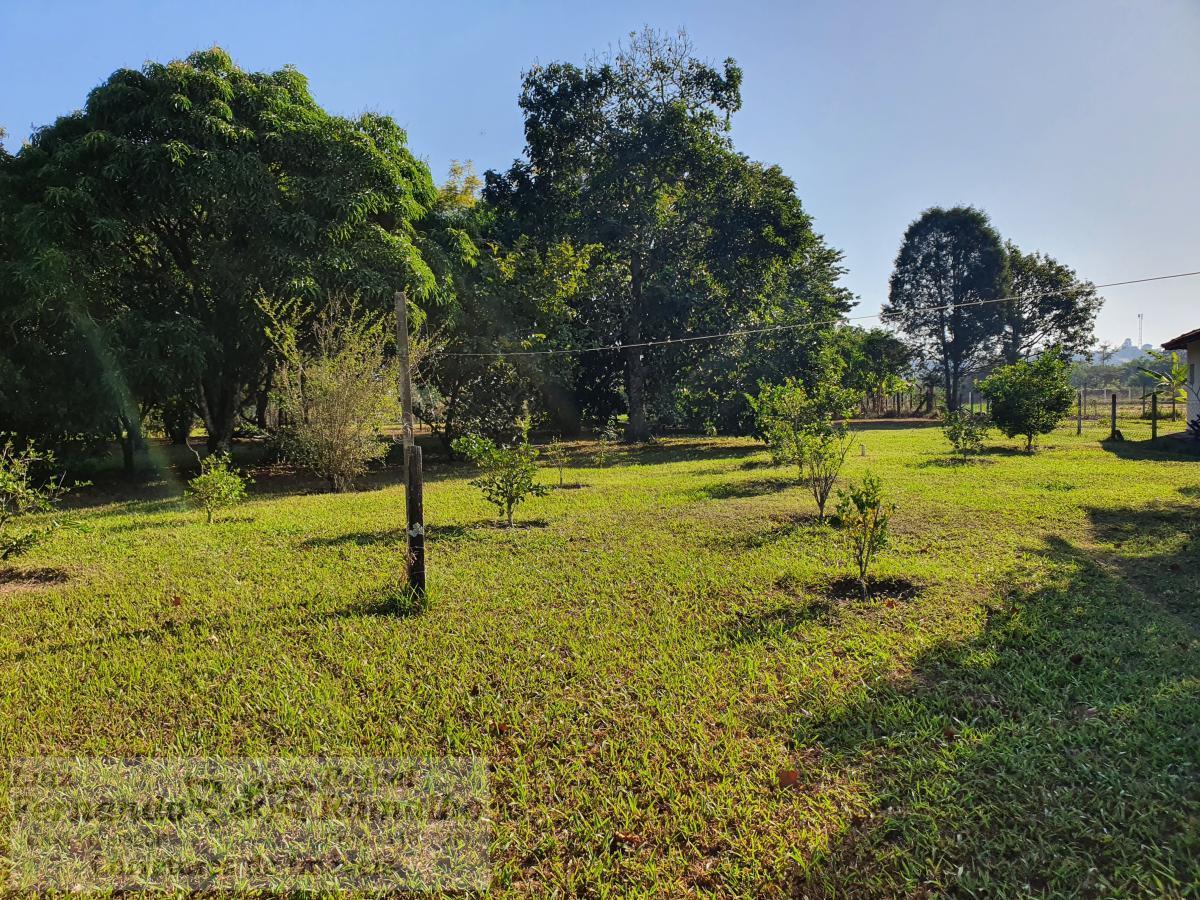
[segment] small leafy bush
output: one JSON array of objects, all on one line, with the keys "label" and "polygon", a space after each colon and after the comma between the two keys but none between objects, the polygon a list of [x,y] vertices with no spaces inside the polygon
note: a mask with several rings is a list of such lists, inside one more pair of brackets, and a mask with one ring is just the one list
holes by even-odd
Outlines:
[{"label": "small leafy bush", "polygon": [[830,425],[820,428],[812,428],[803,433],[803,469],[805,478],[818,507],[819,521],[824,522],[827,502],[839,475],[852,442],[848,430],[842,425]]},{"label": "small leafy bush", "polygon": [[347,491],[367,471],[370,464],[386,456],[390,442],[382,435],[383,427],[400,419],[396,364],[387,354],[393,341],[389,317],[361,310],[357,301],[335,297],[314,320],[310,342],[302,341],[297,325],[278,310],[267,310],[272,317],[271,334],[281,358],[275,377],[273,395],[285,423],[280,435],[286,457],[327,481],[334,491]]},{"label": "small leafy bush", "polygon": [[857,569],[862,598],[868,597],[867,580],[870,567],[877,554],[888,545],[890,515],[895,506],[884,503],[881,481],[869,471],[861,484],[853,484],[845,491],[839,491],[839,500],[837,510],[838,519],[847,536],[851,560]]},{"label": "small leafy bush", "polygon": [[991,423],[987,415],[963,409],[947,411],[942,415],[942,431],[953,447],[955,452],[964,460],[970,456],[981,452]]},{"label": "small leafy bush", "polygon": [[606,465],[609,455],[620,440],[620,430],[616,417],[610,418],[598,435],[593,454],[596,467],[601,469]]},{"label": "small leafy bush", "polygon": [[789,378],[779,385],[763,384],[757,397],[747,397],[756,415],[757,432],[766,443],[776,465],[792,464],[797,467],[799,477],[804,478],[806,452],[812,445],[812,432],[829,433],[836,430],[835,420],[848,418],[861,400],[861,392],[841,386],[840,382],[831,375],[825,377],[811,390],[797,380]]},{"label": "small leafy bush", "polygon": [[455,451],[465,456],[480,469],[482,473],[470,483],[480,489],[487,501],[495,506],[511,528],[515,507],[532,496],[542,496],[548,492],[548,487],[535,483],[538,453],[528,442],[528,425],[522,425],[520,439],[511,445],[500,445],[488,438],[473,433],[456,438],[452,445]]},{"label": "small leafy bush", "polygon": [[213,524],[215,512],[235,506],[246,499],[246,485],[253,482],[232,466],[231,459],[228,453],[213,453],[200,462],[200,474],[189,481],[185,493],[186,500],[191,504],[206,511],[207,524]]},{"label": "small leafy bush", "polygon": [[1050,433],[1070,410],[1075,394],[1069,383],[1067,362],[1061,354],[1052,350],[1033,360],[1025,360],[999,368],[980,384],[982,392],[991,402],[991,417],[996,426],[1010,438],[1020,435],[1026,438],[1026,452],[1032,452],[1037,435]]},{"label": "small leafy bush", "polygon": [[559,478],[559,487],[564,487],[564,470],[569,457],[563,443],[555,436],[541,452],[547,463],[558,470]]},{"label": "small leafy bush", "polygon": [[50,452],[37,450],[31,441],[20,449],[9,436],[0,447],[0,561],[10,560],[27,552],[58,529],[72,523],[70,517],[58,515],[34,524],[25,524],[28,517],[55,512],[60,500],[69,490],[62,477],[39,484],[35,476],[36,470],[51,468],[55,465],[55,456]]}]

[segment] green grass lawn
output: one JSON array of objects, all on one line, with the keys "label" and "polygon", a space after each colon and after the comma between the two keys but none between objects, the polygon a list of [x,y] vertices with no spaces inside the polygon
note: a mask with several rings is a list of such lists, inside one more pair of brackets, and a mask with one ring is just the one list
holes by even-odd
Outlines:
[{"label": "green grass lawn", "polygon": [[567,471],[584,483],[519,507],[517,529],[500,529],[464,471],[432,467],[426,497],[431,606],[410,617],[380,612],[403,565],[403,492],[388,472],[370,489],[346,495],[310,492],[302,481],[261,477],[252,500],[212,527],[173,499],[114,501],[95,488],[80,532],[63,532],[19,563],[38,583],[9,574],[0,585],[0,745],[8,755],[334,756],[481,755],[490,766],[492,892],[497,896],[727,895],[732,896],[1197,896],[1200,892],[1200,459],[1098,444],[1099,424],[1077,439],[1072,422],[1027,456],[1000,440],[973,466],[946,465],[946,444],[937,428],[875,428],[858,434],[845,476],[875,471],[896,504],[893,547],[879,559],[877,595],[865,603],[840,581],[850,571],[836,533],[816,525],[814,501],[751,440],[671,439],[645,450],[617,450],[608,468]]}]

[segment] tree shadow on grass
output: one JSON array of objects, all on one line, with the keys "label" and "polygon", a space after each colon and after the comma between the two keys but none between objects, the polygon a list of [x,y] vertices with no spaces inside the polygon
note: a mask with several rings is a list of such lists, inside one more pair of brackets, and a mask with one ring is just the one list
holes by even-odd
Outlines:
[{"label": "tree shadow on grass", "polygon": [[774,515],[770,517],[770,526],[763,530],[750,532],[723,533],[707,541],[709,547],[715,549],[733,549],[747,551],[759,549],[806,534],[813,534],[821,527],[816,512],[803,512],[794,514]]},{"label": "tree shadow on grass", "polygon": [[934,457],[911,465],[915,468],[930,468],[967,469],[995,465],[997,460],[982,456],[974,456],[964,457],[952,455],[945,455]]},{"label": "tree shadow on grass", "polygon": [[[403,527],[378,531],[358,531],[329,536],[308,538],[299,544],[300,548],[307,549],[352,546],[365,547],[381,545],[393,545],[402,546],[407,544],[407,533]],[[427,543],[456,540],[468,537],[475,531],[475,526],[456,524],[441,525],[425,524],[425,534]]]},{"label": "tree shadow on grass", "polygon": [[724,630],[724,637],[728,646],[733,647],[762,641],[772,637],[785,636],[806,624],[817,622],[832,622],[837,616],[837,609],[827,601],[818,600],[805,603],[790,603],[752,612],[739,614]]},{"label": "tree shadow on grass", "polygon": [[[867,600],[880,600],[909,601],[919,596],[925,587],[905,577],[883,577],[867,576]],[[838,577],[816,587],[828,598],[838,601],[858,601],[862,599],[861,585],[857,577],[848,575]]]},{"label": "tree shadow on grass", "polygon": [[[875,674],[855,702],[814,715],[790,713],[794,745],[820,759],[812,780],[837,772],[866,786],[866,807],[841,814],[828,847],[797,868],[787,889],[809,897],[1181,895],[1200,878],[1200,830],[1200,703],[1195,686],[1200,673],[1200,630],[1196,615],[1200,543],[1191,538],[1197,510],[1089,510],[1098,531],[1152,529],[1153,539],[1136,555],[1087,551],[1055,537],[1043,549],[1051,575],[1032,588],[1013,588],[1000,608],[987,608],[981,632],[969,640],[940,642],[918,656],[909,671]],[[1171,600],[1190,595],[1190,611]]]},{"label": "tree shadow on grass", "polygon": [[0,566],[0,592],[44,588],[67,583],[69,575],[65,569],[55,567],[12,568]]},{"label": "tree shadow on grass", "polygon": [[779,492],[797,486],[795,479],[780,477],[766,477],[732,481],[721,481],[695,488],[686,492],[691,499],[697,501],[720,500],[748,498]]},{"label": "tree shadow on grass", "polygon": [[1172,437],[1161,437],[1156,440],[1148,440],[1100,441],[1101,448],[1123,460],[1148,461],[1175,460],[1195,462],[1200,454],[1200,442],[1190,442]]}]

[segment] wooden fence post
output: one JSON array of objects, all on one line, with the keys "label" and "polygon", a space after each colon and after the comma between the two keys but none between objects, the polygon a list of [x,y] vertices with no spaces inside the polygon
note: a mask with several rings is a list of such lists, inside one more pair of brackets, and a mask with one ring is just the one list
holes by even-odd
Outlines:
[{"label": "wooden fence post", "polygon": [[406,507],[408,524],[407,533],[407,573],[409,588],[418,600],[423,601],[426,594],[425,538],[423,518],[423,471],[422,448],[414,444],[408,452],[406,496]]},{"label": "wooden fence post", "polygon": [[1118,396],[1115,390],[1111,396],[1111,425],[1110,440],[1117,440],[1117,410]]},{"label": "wooden fence post", "polygon": [[1152,440],[1157,439],[1158,433],[1158,407],[1157,392],[1151,395],[1151,422]]},{"label": "wooden fence post", "polygon": [[1079,390],[1077,396],[1077,436],[1082,435],[1083,409],[1084,402],[1083,397],[1083,391]]},{"label": "wooden fence post", "polygon": [[399,290],[395,293],[396,339],[400,374],[406,503],[407,537],[406,571],[409,588],[418,600],[424,601],[426,586],[424,547],[423,494],[423,464],[421,448],[415,444],[414,436],[411,373],[410,342],[407,319],[407,301],[405,293]]}]

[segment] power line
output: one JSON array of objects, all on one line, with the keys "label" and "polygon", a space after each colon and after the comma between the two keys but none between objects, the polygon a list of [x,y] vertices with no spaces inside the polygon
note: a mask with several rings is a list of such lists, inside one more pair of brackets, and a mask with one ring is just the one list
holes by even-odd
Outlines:
[{"label": "power line", "polygon": [[[702,335],[691,335],[631,343],[617,343],[576,348],[500,351],[446,352],[439,355],[455,357],[498,357],[554,355],[566,355],[681,344],[790,330],[799,330],[881,318],[883,312],[818,321],[777,325]],[[1084,289],[1097,290],[1121,286],[1196,276],[1200,275],[1200,270],[1125,280],[1096,285],[1085,283],[1072,288],[1014,295],[927,308],[923,311],[931,312],[972,307],[1061,294]]]}]

